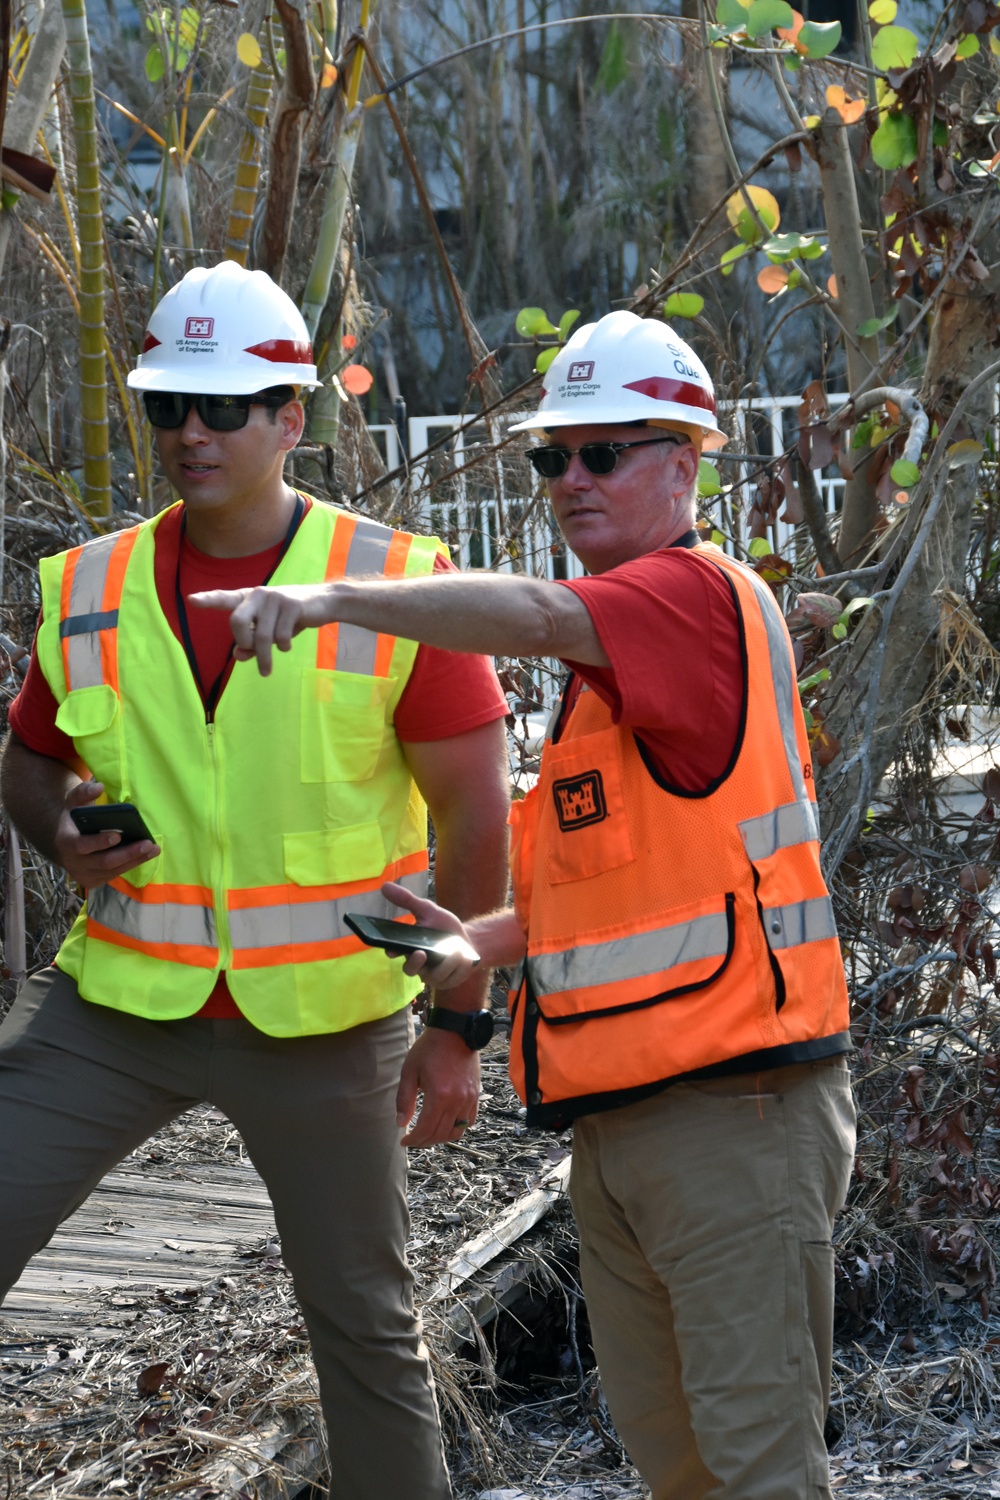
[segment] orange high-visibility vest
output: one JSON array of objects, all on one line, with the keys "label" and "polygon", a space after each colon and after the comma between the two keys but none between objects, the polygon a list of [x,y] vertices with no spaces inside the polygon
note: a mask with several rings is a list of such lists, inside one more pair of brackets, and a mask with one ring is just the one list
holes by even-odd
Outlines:
[{"label": "orange high-visibility vest", "polygon": [[561,1128],[574,1116],[636,1101],[680,1079],[763,1069],[830,1056],[850,1049],[848,1000],[832,905],[820,868],[817,813],[810,755],[789,637],[774,598],[758,576],[711,545],[697,545],[692,552],[728,579],[736,606],[747,664],[741,725],[730,766],[703,792],[687,792],[665,783],[632,730],[613,723],[609,706],[586,685],[544,748],[538,784],[513,810],[512,866],[517,909],[527,929],[527,955],[512,998],[511,1074],[533,1125]]}]

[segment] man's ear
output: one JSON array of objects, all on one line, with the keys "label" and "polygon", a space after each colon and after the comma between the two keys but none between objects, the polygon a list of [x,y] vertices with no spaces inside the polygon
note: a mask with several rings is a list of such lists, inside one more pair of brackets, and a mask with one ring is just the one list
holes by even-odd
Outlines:
[{"label": "man's ear", "polygon": [[697,479],[700,454],[694,443],[688,443],[676,449],[676,459],[674,469],[677,498],[692,491]]},{"label": "man's ear", "polygon": [[276,416],[280,437],[280,446],[285,452],[293,449],[299,442],[303,434],[305,423],[305,413],[301,402],[293,399],[280,408]]}]

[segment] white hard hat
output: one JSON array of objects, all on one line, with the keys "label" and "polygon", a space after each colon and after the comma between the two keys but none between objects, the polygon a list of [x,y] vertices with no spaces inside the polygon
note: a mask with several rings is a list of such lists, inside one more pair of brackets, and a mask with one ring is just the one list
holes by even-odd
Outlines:
[{"label": "white hard hat", "polygon": [[697,355],[668,325],[621,310],[579,328],[553,360],[544,377],[544,394],[538,412],[510,427],[511,432],[582,425],[645,422],[685,431],[707,451],[721,447],[729,440],[717,425],[715,393],[710,377]]},{"label": "white hard hat", "polygon": [[161,300],[152,313],[141,353],[126,382],[134,389],[209,394],[245,395],[279,385],[320,386],[308,331],[302,315],[288,295],[263,271],[249,271],[228,259],[212,268],[193,268]]}]

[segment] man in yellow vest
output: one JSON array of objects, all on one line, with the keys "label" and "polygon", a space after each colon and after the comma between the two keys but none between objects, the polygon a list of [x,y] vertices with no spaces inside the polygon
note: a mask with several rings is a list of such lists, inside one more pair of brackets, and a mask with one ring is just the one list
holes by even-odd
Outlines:
[{"label": "man in yellow vest", "polygon": [[[414,578],[450,569],[441,544],[312,500],[285,483],[282,466],[304,428],[298,388],[318,384],[306,327],[292,301],[265,275],[230,263],[190,272],[156,306],[131,385],[142,393],[164,474],[184,501],[131,530],[114,531],[41,563],[42,615],[28,677],[12,711],[1,776],[5,807],[28,839],[88,892],[53,966],[29,981],[0,1031],[0,1296],[107,1170],[156,1130],[203,1099],[221,1108],[237,1126],[271,1194],[283,1250],[311,1337],[331,1446],[331,1500],[444,1500],[450,1494],[434,1397],[406,1263],[405,1145],[458,1141],[477,1113],[478,1049],[490,1028],[481,969],[434,1011],[412,1048],[407,1012],[421,984],[344,925],[345,912],[385,917],[395,909],[380,889],[388,878],[419,897],[427,890],[427,806],[437,828],[436,887],[441,899],[467,917],[494,907],[506,888],[506,702],[488,662],[424,647],[381,627],[333,626],[304,638],[268,679],[235,663],[226,617],[187,607],[198,588],[313,583],[356,575]],[[138,810],[104,814],[112,831],[80,832],[108,801]]]},{"label": "man in yellow vest", "polygon": [[[722,445],[711,381],[697,356],[663,324],[619,311],[579,330],[550,366],[540,410],[518,426],[542,434],[527,456],[544,480],[564,539],[592,576],[561,585],[522,576],[468,576],[207,594],[201,603],[228,610],[241,659],[255,655],[264,673],[304,627],[386,620],[402,634],[449,649],[561,657],[571,674],[542,756],[538,785],[512,810],[514,906],[468,923],[390,883],[385,890],[421,922],[459,932],[489,964],[513,964],[511,1071],[533,1125],[561,1129],[575,1121],[571,1194],[580,1229],[582,1279],[610,1412],[655,1500],[825,1500],[830,1494],[824,1430],[831,1366],[834,1215],[844,1198],[853,1157],[847,993],[831,903],[822,879],[811,763],[789,639],[773,596],[755,573],[700,540],[694,528],[698,453]],[[428,976],[435,988],[468,981],[469,957],[454,957]]]}]

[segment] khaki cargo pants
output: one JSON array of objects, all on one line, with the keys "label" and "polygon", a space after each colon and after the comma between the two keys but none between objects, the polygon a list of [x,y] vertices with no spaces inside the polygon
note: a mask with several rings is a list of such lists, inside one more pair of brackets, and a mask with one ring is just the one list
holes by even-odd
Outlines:
[{"label": "khaki cargo pants", "polygon": [[829,1396],[832,1347],[834,1217],[845,1196],[853,1160],[855,1120],[847,1064],[837,1057],[820,1063],[673,1087],[641,1103],[580,1119],[575,1126],[571,1195],[580,1230],[582,1279],[604,1391],[618,1432],[656,1500],[827,1500],[831,1493],[823,1431]]},{"label": "khaki cargo pants", "polygon": [[395,1093],[409,1037],[407,1012],[330,1036],[272,1039],[241,1019],[152,1022],[84,1002],[69,977],[52,967],[29,981],[0,1030],[0,1302],[27,1263],[110,1169],[149,1135],[200,1101],[211,1101],[233,1121],[270,1193],[283,1251],[310,1336],[331,1445],[331,1500],[446,1500],[450,1493],[430,1372],[413,1305],[413,1280],[403,1255],[409,1220],[405,1196],[405,1155],[395,1123]]}]

